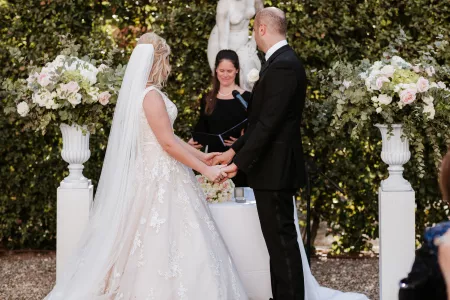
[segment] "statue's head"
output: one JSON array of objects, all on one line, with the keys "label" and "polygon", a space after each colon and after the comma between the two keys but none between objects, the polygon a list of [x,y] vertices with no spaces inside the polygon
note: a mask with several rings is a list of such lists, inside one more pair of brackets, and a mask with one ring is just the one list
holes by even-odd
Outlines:
[{"label": "statue's head", "polygon": [[268,7],[260,10],[256,15],[253,29],[255,40],[257,44],[259,49],[264,52],[267,52],[268,49],[277,42],[286,38],[287,30],[287,22],[285,14],[282,10],[274,7]]},{"label": "statue's head", "polygon": [[152,32],[146,33],[139,38],[138,44],[152,44],[154,48],[154,59],[152,69],[149,76],[148,83],[155,86],[162,87],[166,82],[171,70],[171,67],[169,62],[169,58],[171,51],[170,47],[167,43],[165,39]]}]

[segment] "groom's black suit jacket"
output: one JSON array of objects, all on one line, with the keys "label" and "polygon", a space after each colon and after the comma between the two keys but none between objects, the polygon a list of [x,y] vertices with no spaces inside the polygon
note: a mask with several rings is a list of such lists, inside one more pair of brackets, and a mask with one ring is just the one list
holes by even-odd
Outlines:
[{"label": "groom's black suit jacket", "polygon": [[253,89],[249,109],[249,123],[247,131],[231,146],[236,153],[234,161],[238,168],[247,174],[249,186],[259,190],[272,190],[295,189],[302,187],[306,181],[305,168],[300,128],[306,93],[306,76],[305,71],[300,61],[291,47],[286,45],[276,51],[263,66],[260,72],[260,77]]}]

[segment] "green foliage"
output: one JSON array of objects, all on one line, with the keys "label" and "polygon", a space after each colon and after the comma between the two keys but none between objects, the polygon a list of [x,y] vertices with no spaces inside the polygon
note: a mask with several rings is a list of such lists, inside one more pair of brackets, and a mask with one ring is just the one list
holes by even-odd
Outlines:
[{"label": "green foliage", "polygon": [[[360,1],[354,0],[305,1],[265,1],[266,6],[275,5],[286,11],[289,23],[289,41],[305,64],[310,82],[307,105],[304,114],[304,139],[305,151],[314,157],[319,167],[344,190],[344,194],[337,193],[324,179],[315,180],[313,191],[313,218],[328,221],[332,233],[340,236],[335,245],[335,253],[365,250],[370,249],[369,240],[377,237],[377,189],[381,179],[386,176],[386,167],[380,160],[380,135],[374,127],[355,141],[349,140],[350,132],[344,130],[336,138],[330,135],[330,124],[335,106],[326,93],[322,93],[318,72],[332,67],[335,61],[351,62],[362,59],[377,60],[397,37],[400,27],[413,39],[400,50],[406,60],[416,59],[439,34],[448,39],[450,8],[445,1],[417,0]],[[16,80],[27,76],[27,65],[15,58],[18,50],[37,66],[41,66],[55,58],[62,51],[59,35],[68,35],[80,45],[80,55],[90,55],[90,59],[101,60],[111,59],[109,65],[125,64],[139,34],[152,30],[166,38],[172,49],[171,60],[173,71],[166,90],[180,110],[176,126],[177,134],[186,138],[197,117],[198,99],[209,85],[210,72],[206,56],[207,40],[215,21],[215,1],[200,0],[102,1],[41,1],[20,0],[0,2],[0,57],[2,78]],[[45,137],[22,131],[23,123],[11,115],[5,116],[0,112],[1,145],[0,152],[0,243],[10,248],[53,248],[55,241],[55,219],[56,187],[66,174],[65,164],[60,157],[61,140],[57,129],[51,127]],[[423,139],[423,161],[426,174],[422,179],[417,175],[416,146],[412,150],[412,161],[406,165],[405,176],[412,184],[416,192],[417,206],[417,232],[420,236],[425,225],[446,219],[446,208],[439,198],[435,163],[429,158],[432,152],[444,152],[447,145],[432,145],[428,135]],[[107,116],[100,129],[91,139],[91,157],[85,166],[85,175],[96,183],[99,176],[108,134],[111,116]],[[450,53],[442,53],[437,59],[440,65],[449,64]],[[116,46],[123,50],[109,57],[105,54]],[[7,105],[3,91],[0,111]]]}]

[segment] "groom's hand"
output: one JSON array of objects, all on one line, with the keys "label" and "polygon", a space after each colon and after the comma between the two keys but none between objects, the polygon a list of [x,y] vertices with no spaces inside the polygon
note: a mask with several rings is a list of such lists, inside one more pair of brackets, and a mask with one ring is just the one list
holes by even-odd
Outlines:
[{"label": "groom's hand", "polygon": [[205,153],[202,158],[202,160],[206,165],[210,166],[215,165],[214,163],[214,159],[218,156],[222,154],[223,153],[217,152],[213,152],[211,153]]},{"label": "groom's hand", "polygon": [[213,162],[214,165],[219,164],[223,164],[228,165],[232,160],[235,154],[235,152],[231,147],[230,149],[218,156],[214,157]]},{"label": "groom's hand", "polygon": [[221,182],[226,181],[224,180],[230,179],[236,176],[238,170],[237,166],[233,163],[221,169],[221,171],[226,173],[227,175],[227,177],[221,180]]}]

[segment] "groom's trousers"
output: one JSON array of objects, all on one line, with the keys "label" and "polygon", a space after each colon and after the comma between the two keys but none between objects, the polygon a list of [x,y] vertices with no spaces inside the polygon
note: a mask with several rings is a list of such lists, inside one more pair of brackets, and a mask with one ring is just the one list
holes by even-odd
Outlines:
[{"label": "groom's trousers", "polygon": [[291,190],[281,190],[277,191],[261,190],[254,190],[255,198],[262,231],[270,257],[270,269],[273,300],[304,300],[304,282],[301,255],[297,239],[297,234],[295,226],[293,197],[296,191]]}]

